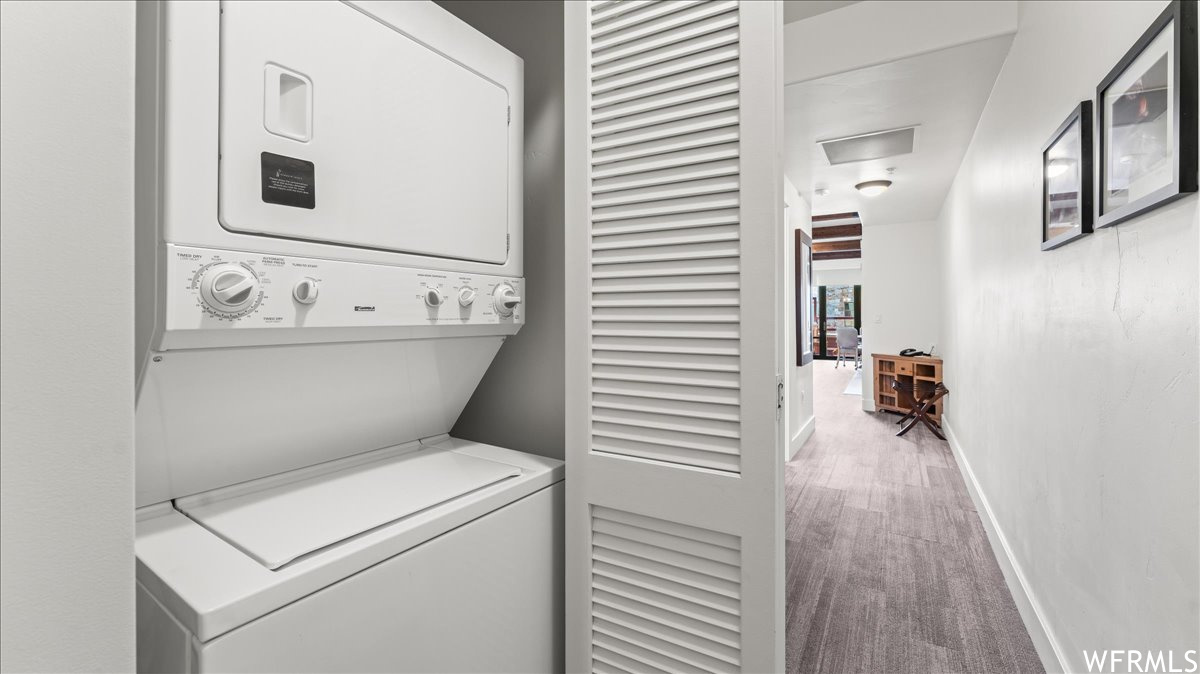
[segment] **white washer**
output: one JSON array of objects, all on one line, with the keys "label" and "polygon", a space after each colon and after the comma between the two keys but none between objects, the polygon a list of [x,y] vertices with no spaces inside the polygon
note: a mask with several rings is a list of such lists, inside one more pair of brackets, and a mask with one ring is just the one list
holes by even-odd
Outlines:
[{"label": "white washer", "polygon": [[449,437],[449,432],[499,348],[525,321],[521,254],[522,62],[431,2],[160,2],[138,7],[137,500],[138,657],[140,671],[548,671],[562,667],[562,462]]}]

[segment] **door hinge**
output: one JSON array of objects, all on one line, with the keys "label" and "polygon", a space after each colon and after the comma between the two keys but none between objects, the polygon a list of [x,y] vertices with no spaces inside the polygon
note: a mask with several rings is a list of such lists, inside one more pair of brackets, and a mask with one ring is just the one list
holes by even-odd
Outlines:
[{"label": "door hinge", "polygon": [[784,380],[782,375],[777,375],[777,420],[781,418],[784,405]]}]

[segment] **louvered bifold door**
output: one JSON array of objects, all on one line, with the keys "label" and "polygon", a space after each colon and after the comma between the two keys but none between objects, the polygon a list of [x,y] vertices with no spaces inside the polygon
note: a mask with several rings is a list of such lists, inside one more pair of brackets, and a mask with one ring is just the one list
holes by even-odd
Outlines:
[{"label": "louvered bifold door", "polygon": [[782,452],[777,381],[782,360],[782,175],[780,167],[782,9],[774,2],[629,0],[566,4],[567,399],[567,670],[602,672],[702,672],[781,671],[783,604]]}]

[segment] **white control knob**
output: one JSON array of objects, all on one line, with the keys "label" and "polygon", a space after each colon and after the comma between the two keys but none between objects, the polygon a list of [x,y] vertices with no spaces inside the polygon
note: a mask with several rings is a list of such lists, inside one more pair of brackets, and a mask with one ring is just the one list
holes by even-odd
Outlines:
[{"label": "white control knob", "polygon": [[313,304],[317,299],[319,291],[317,281],[309,276],[295,283],[292,293],[294,300],[301,304],[308,305]]},{"label": "white control knob", "polygon": [[238,263],[223,263],[214,265],[205,271],[200,282],[201,298],[210,310],[222,314],[238,314],[253,307],[260,298],[260,282],[256,275],[248,268]]},{"label": "white control knob", "polygon": [[468,286],[463,286],[458,293],[458,303],[463,307],[467,307],[473,304],[477,295],[475,290]]},{"label": "white control knob", "polygon": [[493,301],[496,312],[503,316],[509,316],[513,315],[515,308],[522,302],[522,298],[516,294],[516,292],[509,284],[502,284],[497,286],[493,294]]},{"label": "white control knob", "polygon": [[430,287],[427,288],[424,296],[424,300],[427,305],[434,308],[439,307],[444,303],[444,295],[436,288]]}]

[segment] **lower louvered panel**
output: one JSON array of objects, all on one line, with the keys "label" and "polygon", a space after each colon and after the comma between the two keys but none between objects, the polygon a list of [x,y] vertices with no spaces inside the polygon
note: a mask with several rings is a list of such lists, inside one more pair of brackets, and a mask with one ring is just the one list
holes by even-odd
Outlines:
[{"label": "lower louvered panel", "polygon": [[680,337],[662,334],[602,335],[593,333],[592,344],[593,349],[632,352],[693,354],[702,355],[727,355],[736,356],[740,354],[740,344],[732,337],[703,338],[697,335],[687,335]]},{"label": "lower louvered panel", "polygon": [[592,164],[603,164],[645,157],[649,157],[698,148],[736,142],[740,136],[736,126],[729,126],[709,130],[662,138],[656,140],[634,144],[614,147],[604,150],[592,149]]},{"label": "lower louvered panel", "polygon": [[719,420],[668,415],[644,409],[622,410],[598,408],[593,412],[593,419],[596,423],[610,426],[620,425],[677,432],[695,433],[737,440],[740,436],[740,428],[738,424]]},{"label": "lower louvered panel", "polygon": [[673,292],[668,291],[621,292],[593,293],[592,307],[637,307],[736,306],[740,305],[737,291],[717,290],[681,290]]},{"label": "lower louvered panel", "polygon": [[630,458],[645,459],[662,463],[734,473],[738,471],[740,464],[738,457],[725,454],[708,452],[686,448],[649,444],[603,436],[593,435],[593,448],[595,452]]},{"label": "lower louvered panel", "polygon": [[737,148],[736,144],[721,144],[674,152],[597,165],[592,172],[593,184],[609,178],[689,166],[732,159],[736,161],[731,165],[737,166]]},{"label": "lower louvered panel", "polygon": [[[689,181],[736,175],[740,168],[735,159],[715,162],[697,163],[681,167],[674,167],[617,176],[593,181],[593,194],[598,194],[619,190],[625,190],[683,183],[695,185]],[[736,190],[736,182],[732,185]]]},{"label": "lower louvered panel", "polygon": [[739,537],[594,505],[591,518],[592,566],[592,659],[597,671],[740,672],[741,657],[740,575],[742,567]]},{"label": "lower louvered panel", "polygon": [[601,350],[594,348],[592,353],[593,363],[597,365],[675,369],[735,373],[739,371],[739,359],[735,356],[690,353],[670,354],[640,351]]},{"label": "lower louvered panel", "polygon": [[686,291],[718,291],[722,290],[737,291],[739,287],[739,277],[734,274],[698,274],[683,276],[654,276],[650,277],[622,276],[607,278],[593,278],[592,292],[594,297],[599,297],[607,293],[640,293]]},{"label": "lower louvered panel", "polygon": [[670,231],[693,228],[702,228],[725,225],[737,225],[737,209],[723,209],[660,215],[637,218],[625,218],[604,222],[594,222],[592,232],[594,239],[598,241],[605,237],[625,234]]},{"label": "lower louvered panel", "polygon": [[708,387],[696,387],[655,383],[636,382],[621,380],[595,379],[592,386],[594,392],[641,398],[647,398],[735,406],[739,404],[739,391],[732,389],[720,389]]},{"label": "lower louvered panel", "polygon": [[641,413],[649,413],[737,423],[739,419],[736,408],[718,404],[704,404],[667,399],[655,400],[612,394],[597,393],[592,396],[593,415],[603,415],[609,410],[635,411]]}]

